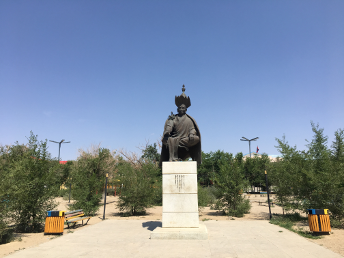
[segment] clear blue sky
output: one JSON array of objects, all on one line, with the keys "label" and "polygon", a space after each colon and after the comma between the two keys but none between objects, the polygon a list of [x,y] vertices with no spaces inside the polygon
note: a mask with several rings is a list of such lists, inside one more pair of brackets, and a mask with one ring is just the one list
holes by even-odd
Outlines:
[{"label": "clear blue sky", "polygon": [[[252,144],[252,152],[259,145],[260,153],[277,154],[275,138],[285,135],[290,144],[304,150],[307,139],[312,139],[310,120],[319,123],[329,137],[329,146],[337,128],[344,128],[344,0],[248,1],[123,1],[19,1],[1,0],[0,8],[0,144],[26,143],[31,130],[41,139],[60,141],[64,139],[72,142],[61,146],[61,160],[75,160],[78,155],[78,149],[101,143],[102,147],[138,152],[137,146],[156,142],[162,133],[164,123],[171,111],[176,112],[174,97],[181,94],[182,84],[186,86],[186,93],[191,99],[192,105],[187,112],[196,119],[202,133],[202,149],[206,152],[220,150],[235,153],[239,152],[248,153],[248,143],[239,141],[242,136],[249,138],[259,137],[258,141]],[[58,144],[49,143],[49,150],[54,158],[58,156]]]}]

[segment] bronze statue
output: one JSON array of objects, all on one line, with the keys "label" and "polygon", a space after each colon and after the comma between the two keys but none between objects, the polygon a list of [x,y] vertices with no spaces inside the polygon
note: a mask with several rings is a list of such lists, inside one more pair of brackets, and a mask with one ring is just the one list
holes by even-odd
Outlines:
[{"label": "bronze statue", "polygon": [[193,161],[197,161],[198,166],[201,164],[201,136],[200,131],[196,122],[192,117],[186,114],[187,108],[191,106],[190,98],[185,95],[185,87],[183,84],[182,93],[180,96],[175,96],[175,103],[177,107],[178,114],[174,115],[172,111],[165,123],[162,142],[163,143],[161,152],[160,165],[161,166],[163,161],[181,161],[191,157]]}]

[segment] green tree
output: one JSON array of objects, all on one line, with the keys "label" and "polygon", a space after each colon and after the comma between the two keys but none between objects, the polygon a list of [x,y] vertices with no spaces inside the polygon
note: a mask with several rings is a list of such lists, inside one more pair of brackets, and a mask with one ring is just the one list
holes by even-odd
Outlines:
[{"label": "green tree", "polygon": [[160,154],[158,152],[157,148],[157,144],[155,143],[152,145],[147,145],[145,149],[143,151],[143,156],[142,154],[141,159],[144,159],[154,163],[158,163],[160,160]]},{"label": "green tree", "polygon": [[333,169],[336,175],[337,179],[340,183],[337,186],[337,192],[333,198],[333,201],[335,205],[336,206],[334,211],[331,212],[333,212],[335,217],[340,220],[344,218],[344,130],[342,129],[338,129],[335,133],[335,139],[332,144],[331,149],[332,147],[331,153],[332,151],[332,159]]},{"label": "green tree", "polygon": [[270,160],[267,154],[263,153],[261,156],[255,155],[252,158],[248,157],[245,159],[243,167],[243,173],[245,174],[245,178],[249,180],[251,186],[266,188],[265,183],[265,179],[264,172],[269,165],[270,164]]},{"label": "green tree", "polygon": [[312,187],[309,198],[308,205],[317,208],[328,208],[336,218],[344,218],[344,189],[343,185],[344,177],[342,168],[343,166],[342,158],[343,142],[343,135],[342,130],[338,130],[335,134],[335,140],[332,151],[327,146],[327,137],[323,135],[323,129],[313,123],[311,123],[314,134],[312,141],[308,144],[309,150],[309,160],[311,164],[310,175],[310,179],[312,183]]},{"label": "green tree", "polygon": [[212,174],[214,173],[213,166],[212,153],[206,153],[202,151],[202,162],[200,166],[199,165],[197,173],[198,181],[203,185],[208,185],[206,186],[212,185],[213,181],[212,180]]},{"label": "green tree", "polygon": [[232,158],[231,154],[226,153],[223,151],[217,150],[219,151],[207,153],[202,152],[202,164],[199,166],[198,171],[198,181],[203,185],[212,185],[216,176],[217,172],[218,174],[220,170],[220,163],[223,162],[229,162]]},{"label": "green tree", "polygon": [[344,130],[342,129],[338,129],[335,133],[335,139],[332,144],[332,154],[333,160],[339,164],[344,164]]},{"label": "green tree", "polygon": [[[339,182],[335,182],[338,180],[337,175],[333,174],[333,172],[331,161],[331,153],[327,146],[328,137],[323,134],[323,129],[311,122],[312,130],[314,134],[312,141],[307,144],[308,150],[306,154],[307,164],[307,170],[305,170],[305,177],[307,182],[303,181],[303,183],[306,187],[302,189],[300,197],[305,199],[304,204],[304,208],[315,208],[319,209],[326,208],[331,208],[328,206],[332,206],[329,202],[334,196]],[[331,207],[332,210],[335,207]]]},{"label": "green tree", "polygon": [[114,160],[109,150],[104,148],[97,148],[92,151],[81,151],[81,155],[79,156],[72,169],[71,177],[72,191],[72,196],[75,201],[71,207],[74,209],[83,209],[85,214],[88,215],[94,216],[98,210],[101,204],[100,203],[102,196],[102,192],[104,188],[106,173],[111,173],[114,168]]},{"label": "green tree", "polygon": [[282,155],[280,160],[270,166],[273,184],[279,201],[286,209],[300,209],[304,211],[310,208],[321,209],[329,209],[335,218],[344,218],[344,189],[343,184],[344,178],[342,157],[343,141],[343,135],[342,130],[338,130],[335,134],[335,140],[332,146],[332,150],[327,147],[327,142],[328,138],[324,134],[323,129],[311,122],[312,130],[314,134],[313,139],[307,143],[308,151],[299,151],[294,147],[290,147],[283,136],[283,140],[277,139],[278,145],[277,147]]},{"label": "green tree", "polygon": [[232,154],[225,153],[225,158],[221,159],[218,164],[219,166],[219,172],[215,176],[215,186],[216,190],[215,192],[217,199],[217,208],[221,209],[227,214],[232,216],[241,217],[245,214],[249,212],[250,208],[249,200],[245,199],[242,194],[244,189],[248,186],[248,181],[246,180],[242,171],[242,154],[237,154],[235,158],[233,158]]},{"label": "green tree", "polygon": [[283,135],[282,139],[275,138],[278,143],[276,147],[283,157],[279,159],[275,162],[269,164],[271,165],[267,169],[270,181],[273,185],[273,189],[276,194],[277,203],[281,204],[284,213],[285,210],[290,210],[300,208],[299,198],[298,198],[301,182],[307,182],[307,179],[305,179],[304,170],[306,160],[304,154],[297,151],[296,146],[292,147],[289,145],[284,136]]},{"label": "green tree", "polygon": [[117,206],[122,211],[127,212],[131,215],[144,214],[147,208],[152,206],[156,201],[157,198],[161,198],[161,182],[158,175],[162,173],[156,163],[154,164],[149,162],[145,163],[139,163],[133,164],[126,161],[122,161],[117,165],[118,173],[118,179],[123,185]]},{"label": "green tree", "polygon": [[61,179],[56,173],[60,168],[58,162],[52,160],[50,154],[47,150],[47,140],[43,141],[38,141],[36,136],[31,131],[28,144],[24,145],[16,144],[8,148],[7,152],[2,154],[2,168],[1,170],[4,174],[2,178],[2,185],[7,185],[6,190],[6,194],[0,192],[0,199],[5,200],[8,205],[9,215],[16,225],[18,230],[22,232],[37,232],[41,230],[47,211],[52,209],[57,206],[53,199],[57,192]]},{"label": "green tree", "polygon": [[8,228],[9,223],[11,223],[10,217],[9,212],[10,214],[9,203],[9,197],[7,191],[8,190],[10,186],[10,182],[7,177],[9,172],[8,167],[8,156],[9,146],[0,146],[0,212],[0,244],[6,243],[10,241],[11,236],[11,232]]}]

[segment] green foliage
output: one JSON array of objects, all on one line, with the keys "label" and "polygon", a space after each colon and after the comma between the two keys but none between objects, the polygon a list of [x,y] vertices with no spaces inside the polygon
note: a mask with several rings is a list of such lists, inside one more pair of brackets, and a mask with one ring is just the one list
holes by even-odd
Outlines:
[{"label": "green foliage", "polygon": [[[260,186],[265,187],[265,180],[264,171],[270,165],[270,160],[267,154],[263,154],[259,156],[255,155],[251,158],[243,158],[243,154],[241,152],[236,154],[236,162],[240,165],[240,169],[244,174],[245,178],[249,181],[251,186]],[[215,152],[206,153],[202,152],[202,163],[198,170],[198,180],[202,185],[206,185],[208,186],[213,184],[216,177],[220,170],[220,166],[221,162],[230,162],[232,155],[219,150]]]},{"label": "green foliage", "polygon": [[[307,146],[309,149],[306,155],[307,159],[307,171],[306,176],[308,180],[307,188],[305,191],[301,191],[301,196],[305,196],[304,207],[325,208],[329,208],[334,215],[341,211],[337,207],[339,199],[342,199],[344,191],[338,192],[343,179],[342,175],[335,173],[332,168],[331,158],[330,156],[331,152],[327,147],[327,137],[323,135],[323,129],[320,129],[318,125],[316,127],[312,122],[312,129],[314,133],[314,136],[312,140]],[[340,203],[343,204],[343,199]]]},{"label": "green foliage", "polygon": [[300,190],[299,184],[301,181],[308,182],[302,177],[305,166],[305,160],[304,153],[301,153],[296,150],[296,147],[291,147],[285,139],[285,136],[283,136],[282,140],[276,139],[278,143],[277,147],[283,158],[279,159],[275,163],[271,163],[268,170],[268,174],[269,180],[273,183],[274,191],[276,194],[275,198],[276,198],[278,203],[280,203],[284,210],[289,210],[296,209],[300,208],[295,193]]},{"label": "green foliage", "polygon": [[9,242],[8,235],[8,229],[7,231],[9,220],[9,197],[7,191],[7,190],[10,186],[10,183],[7,177],[9,171],[8,167],[9,165],[6,158],[7,158],[7,153],[8,151],[6,147],[2,146],[0,146],[0,244]]},{"label": "green foliage", "polygon": [[270,160],[267,154],[262,154],[261,156],[255,155],[251,158],[247,157],[243,163],[243,169],[245,177],[245,178],[249,180],[251,186],[262,186],[264,190],[266,186],[266,185],[264,172],[269,165],[270,164]]},{"label": "green foliage", "polygon": [[42,224],[44,221],[47,210],[52,210],[56,205],[52,199],[56,196],[61,178],[61,165],[56,161],[52,160],[47,150],[47,140],[43,141],[38,141],[36,136],[31,132],[28,145],[21,145],[17,143],[15,145],[2,148],[1,153],[1,160],[0,164],[1,168],[0,202],[5,202],[6,208],[6,216],[16,224],[17,230],[24,232],[37,232],[42,230]]},{"label": "green foliage", "polygon": [[[152,204],[154,206],[162,206],[162,181],[161,176],[156,176],[155,174],[154,191],[154,196]],[[161,171],[159,170],[158,170],[160,175],[161,175]]]},{"label": "green foliage", "polygon": [[343,130],[338,130],[335,134],[335,140],[330,150],[327,146],[327,138],[323,133],[323,129],[311,122],[313,134],[314,133],[313,139],[307,145],[308,151],[299,151],[294,147],[290,147],[284,136],[282,140],[276,139],[278,143],[278,149],[283,156],[276,164],[271,164],[269,168],[272,182],[277,196],[278,201],[282,206],[288,210],[294,210],[299,209],[305,211],[310,208],[321,209],[330,209],[333,218],[340,219],[344,219],[344,185],[343,152],[344,146],[343,141],[344,135]]},{"label": "green foliage", "polygon": [[342,165],[343,167],[344,159],[344,130],[342,129],[338,129],[335,133],[335,140],[332,145],[332,157],[334,161],[340,163],[337,165]]},{"label": "green foliage", "polygon": [[232,216],[241,217],[246,213],[249,213],[250,207],[249,201],[247,199],[245,200],[242,194],[244,189],[247,187],[249,182],[245,178],[242,172],[242,166],[243,166],[240,154],[233,158],[232,154],[225,153],[225,158],[219,162],[219,173],[216,174],[215,181],[216,192],[217,202],[216,206],[221,209],[227,214]]},{"label": "green foliage", "polygon": [[210,187],[202,187],[199,182],[198,185],[198,205],[199,209],[201,209],[208,206],[210,203],[211,205],[212,199],[211,192],[207,189]]},{"label": "green foliage", "polygon": [[198,169],[197,173],[198,181],[199,182],[203,185],[212,185],[213,183],[213,176],[215,172],[214,167],[213,168],[214,161],[212,157],[212,152],[208,153],[204,153],[202,150],[202,162]]},{"label": "green foliage", "polygon": [[69,193],[69,189],[60,189],[57,194],[57,197],[64,197],[68,195]]},{"label": "green foliage", "polygon": [[133,215],[144,214],[147,208],[152,206],[153,204],[157,202],[161,195],[161,182],[159,178],[161,172],[158,166],[152,163],[133,164],[123,161],[118,164],[118,178],[123,185],[122,191],[117,204],[118,208],[122,211],[129,213],[129,215]]},{"label": "green foliage", "polygon": [[[104,148],[99,148],[92,153],[88,152],[82,152],[77,161],[72,168],[71,178],[72,188],[72,196],[75,201],[71,207],[73,210],[79,209],[83,209],[84,213],[88,215],[94,216],[99,209],[105,182],[106,173],[110,173],[112,169],[112,164],[114,161],[111,154],[109,150]],[[69,181],[66,182],[69,184]]]},{"label": "green foliage", "polygon": [[6,227],[0,222],[0,245],[8,243],[14,240],[14,230],[15,229]]},{"label": "green foliage", "polygon": [[[9,205],[9,201],[3,191],[0,190],[0,211],[0,244],[6,243],[10,241],[11,240],[11,236],[13,235],[11,230],[8,229]],[[0,185],[0,189],[1,189],[2,185]]]},{"label": "green foliage", "polygon": [[157,144],[155,143],[152,145],[147,145],[145,149],[143,150],[143,154],[140,158],[146,160],[150,162],[157,163],[160,161],[160,154],[158,152],[157,148]]},{"label": "green foliage", "polygon": [[67,163],[65,164],[61,164],[60,167],[61,168],[59,172],[59,184],[60,186],[66,183],[71,174],[72,169],[74,164],[73,161],[67,161]]},{"label": "green foliage", "polygon": [[[202,152],[202,163],[198,170],[198,181],[203,185],[214,185],[211,187],[202,188],[199,191],[199,203],[200,207],[206,203],[212,203],[216,209],[222,209],[226,214],[239,217],[250,211],[250,202],[242,197],[243,190],[247,188],[250,182],[245,177],[245,161],[241,152],[237,154],[234,159],[232,154],[217,150],[219,151],[207,153]],[[264,166],[263,170],[259,172],[264,175],[265,164],[267,163],[268,158],[267,156],[262,159],[258,158],[250,159],[250,165],[246,166],[246,170],[248,170],[251,164],[256,164],[257,170],[259,170],[258,166]],[[201,192],[206,189],[209,193]]]},{"label": "green foliage", "polygon": [[232,154],[229,154],[219,150],[215,152],[206,153],[202,152],[202,163],[199,167],[198,170],[198,181],[203,185],[213,185],[216,175],[220,171],[220,167],[219,167],[221,162],[228,162],[232,159]]},{"label": "green foliage", "polygon": [[330,221],[331,227],[334,228],[344,229],[344,222],[342,220],[334,218],[333,217]]}]

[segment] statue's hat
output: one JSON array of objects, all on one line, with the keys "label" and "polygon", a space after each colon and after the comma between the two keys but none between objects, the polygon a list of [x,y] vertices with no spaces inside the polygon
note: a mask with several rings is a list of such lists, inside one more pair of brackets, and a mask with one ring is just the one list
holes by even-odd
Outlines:
[{"label": "statue's hat", "polygon": [[185,87],[183,84],[182,93],[180,96],[175,96],[175,103],[177,107],[180,107],[180,105],[184,104],[186,107],[187,108],[191,106],[191,101],[189,97],[185,95]]}]

